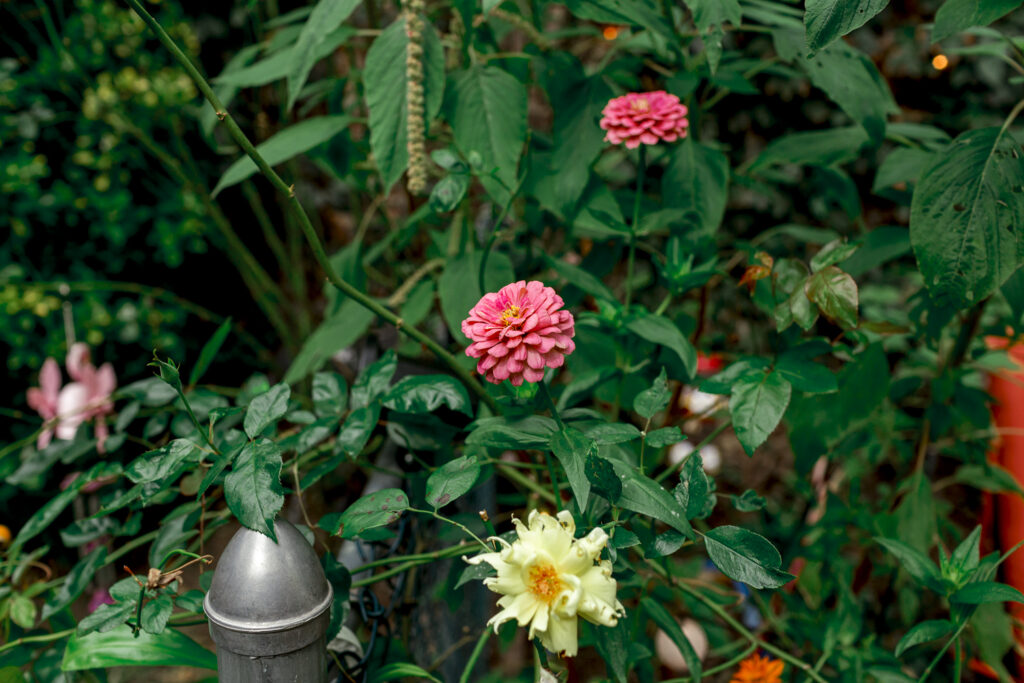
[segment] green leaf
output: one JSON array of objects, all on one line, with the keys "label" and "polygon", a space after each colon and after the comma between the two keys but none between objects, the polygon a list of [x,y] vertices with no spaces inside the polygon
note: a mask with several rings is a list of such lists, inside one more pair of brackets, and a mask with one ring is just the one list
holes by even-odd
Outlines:
[{"label": "green leaf", "polygon": [[12,621],[17,625],[26,630],[31,630],[35,625],[37,614],[37,608],[33,600],[29,597],[23,594],[15,594],[10,600],[9,614]]},{"label": "green leaf", "polygon": [[693,14],[694,21],[699,30],[703,31],[714,25],[719,25],[727,21],[734,26],[739,26],[742,19],[742,11],[738,0],[683,0]]},{"label": "green leaf", "polygon": [[481,471],[481,466],[475,456],[462,456],[447,463],[431,474],[426,483],[426,501],[436,509],[443,507],[468,492],[474,485]]},{"label": "green leaf", "polygon": [[824,366],[806,358],[785,352],[779,358],[775,365],[775,372],[792,385],[794,389],[812,394],[831,393],[838,390],[838,382],[834,373]]},{"label": "green leaf", "polygon": [[[385,29],[373,42],[368,50],[362,80],[369,109],[370,141],[374,159],[384,182],[384,189],[387,194],[408,166],[407,135],[406,64],[408,40],[404,18],[399,18]],[[425,102],[425,124],[428,128],[440,109],[443,100],[445,72],[443,48],[436,31],[430,22],[425,22],[422,34]]]},{"label": "green leaf", "polygon": [[1024,603],[1024,593],[1013,587],[1005,584],[989,581],[981,581],[968,584],[950,596],[951,602],[975,605],[994,602],[1013,602]]},{"label": "green leaf", "polygon": [[632,466],[617,460],[611,460],[612,465],[622,484],[622,493],[617,503],[621,507],[658,519],[690,538],[693,538],[693,531],[685,515],[685,511],[675,497],[653,480],[640,473]]},{"label": "green leaf", "polygon": [[586,475],[585,468],[588,457],[596,451],[596,443],[574,427],[565,427],[552,435],[550,441],[550,448],[564,468],[573,493],[580,510],[585,509],[589,498],[590,488],[590,482]]},{"label": "green leaf", "polygon": [[266,392],[253,398],[248,406],[244,421],[244,428],[247,435],[250,439],[254,439],[258,436],[269,426],[275,423],[284,416],[288,408],[288,401],[290,397],[290,388],[287,384],[279,383]]},{"label": "green leaf", "polygon": [[622,492],[622,484],[610,462],[606,459],[592,453],[585,459],[584,472],[593,489],[614,505],[619,499]]},{"label": "green leaf", "polygon": [[45,621],[76,600],[89,584],[98,569],[105,564],[107,555],[107,547],[101,545],[80,559],[64,578],[64,582],[51,598],[44,604],[41,615],[41,620]]},{"label": "green leaf", "polygon": [[782,560],[778,550],[766,539],[751,531],[733,526],[720,526],[709,531],[704,537],[709,555],[714,564],[729,578],[742,582],[756,589],[777,588],[796,578],[780,569]]},{"label": "green leaf", "polygon": [[974,571],[979,566],[980,558],[980,545],[981,525],[977,525],[973,530],[957,547],[953,552],[949,562],[950,567],[955,568],[961,577],[963,577]]},{"label": "green leaf", "polygon": [[937,300],[964,308],[982,300],[1007,280],[1024,257],[1024,237],[1018,227],[1024,219],[1024,164],[1020,163],[1024,152],[1014,139],[999,128],[993,127],[962,133],[947,150],[939,154],[923,175],[913,195],[910,219],[911,244],[928,291]]},{"label": "green leaf", "polygon": [[615,303],[617,299],[612,291],[599,279],[583,268],[569,263],[561,259],[555,258],[545,253],[544,258],[546,262],[558,275],[569,283],[577,287],[584,292],[596,298]]},{"label": "green leaf", "polygon": [[751,377],[744,377],[734,384],[730,400],[730,409],[733,419],[733,426],[738,439],[748,455],[753,455],[754,451],[769,437],[781,421],[791,398],[792,386],[779,372],[767,372]]},{"label": "green leaf", "polygon": [[284,491],[280,481],[282,462],[280,448],[273,442],[263,437],[244,446],[225,481],[224,488],[226,501],[234,516],[244,525],[277,541],[274,532],[274,520],[284,501]]},{"label": "green leaf", "polygon": [[653,382],[651,387],[640,392],[634,400],[634,410],[642,417],[649,420],[668,405],[671,395],[667,385],[666,370],[662,367],[657,378]]},{"label": "green leaf", "polygon": [[519,158],[522,154],[527,130],[527,89],[518,79],[498,67],[475,65],[453,75],[445,100],[446,114],[453,130],[455,143],[466,158],[474,152],[479,154],[482,162],[480,180],[491,196],[501,202],[507,201],[510,189],[517,184]]},{"label": "green leaf", "polygon": [[926,169],[934,160],[936,153],[932,151],[914,148],[896,148],[887,155],[878,168],[872,187],[872,192],[877,194],[891,189],[898,184],[916,183]]},{"label": "green leaf", "polygon": [[945,585],[941,575],[933,562],[926,556],[918,550],[898,540],[880,537],[876,537],[875,541],[882,545],[898,559],[902,567],[919,583],[937,592],[945,593]]},{"label": "green leaf", "polygon": [[851,243],[842,238],[840,238],[825,245],[815,254],[810,263],[812,272],[816,272],[829,266],[837,264],[847,259],[857,251],[858,247],[857,243]]},{"label": "green leaf", "polygon": [[639,603],[655,623],[672,641],[680,651],[686,664],[692,680],[699,683],[703,674],[701,660],[697,655],[692,645],[680,627],[676,619],[661,603],[650,597],[642,597]]},{"label": "green leaf", "polygon": [[145,632],[155,635],[159,635],[163,633],[173,610],[173,603],[172,596],[166,593],[162,593],[156,597],[150,600],[143,606],[140,625]]},{"label": "green leaf", "polygon": [[958,467],[951,480],[959,483],[963,483],[976,488],[991,492],[1013,492],[1024,497],[1024,491],[1013,476],[1006,470],[993,463],[986,463],[982,465],[963,465]]},{"label": "green leaf", "polygon": [[180,473],[178,468],[187,460],[191,458],[196,449],[194,445],[186,439],[176,439],[158,450],[149,452],[144,454],[132,462],[125,474],[133,482],[142,484],[161,482]]},{"label": "green leaf", "polygon": [[465,388],[459,381],[448,375],[417,375],[403,378],[390,389],[382,398],[383,405],[389,409],[407,413],[431,413],[443,405],[472,417],[472,411],[468,394]]},{"label": "green leaf", "polygon": [[1021,0],[946,0],[936,15],[932,35],[932,42],[937,42],[973,26],[985,26],[995,21],[1018,7],[1022,4]]},{"label": "green leaf", "polygon": [[338,438],[337,446],[351,458],[356,458],[362,451],[378,423],[380,415],[380,403],[375,403],[352,410],[346,419]]},{"label": "green leaf", "polygon": [[704,519],[711,515],[718,498],[712,493],[713,487],[703,468],[702,456],[696,451],[688,456],[682,468],[679,482],[673,491],[673,495],[681,507],[687,519]]},{"label": "green leaf", "polygon": [[102,604],[93,612],[79,621],[76,630],[77,636],[83,636],[93,632],[106,633],[122,625],[129,617],[135,613],[137,605],[137,599],[121,602],[114,604]]},{"label": "green leaf", "polygon": [[[442,312],[453,338],[461,344],[468,345],[469,341],[461,329],[461,323],[486,292],[481,291],[479,285],[479,273],[483,252],[475,251],[448,261],[438,283],[438,289]],[[492,251],[488,258],[484,275],[484,285],[488,292],[496,292],[502,287],[516,280],[510,258],[501,252]]]},{"label": "green leaf", "polygon": [[942,638],[952,633],[955,628],[949,620],[927,620],[917,624],[903,636],[897,645],[894,653],[896,657],[900,657],[905,651],[917,645]]},{"label": "green leaf", "polygon": [[351,14],[358,5],[360,0],[319,0],[311,12],[290,52],[290,63],[287,75],[288,95],[286,110],[290,110],[294,105],[303,87],[314,64],[318,61],[317,50],[331,32],[337,29]]},{"label": "green leaf", "polygon": [[362,497],[340,514],[330,514],[321,519],[317,525],[333,534],[338,534],[343,538],[353,538],[370,529],[387,525],[397,521],[403,511],[409,508],[409,502],[405,493],[399,489],[389,488]]},{"label": "green leaf", "polygon": [[198,530],[194,528],[197,520],[191,513],[199,506],[195,502],[182,507],[170,515],[161,522],[157,537],[150,547],[148,558],[151,567],[163,568],[161,564],[172,550],[179,549],[186,549],[187,542],[192,538],[198,535]]},{"label": "green leaf", "polygon": [[347,406],[347,383],[343,375],[335,372],[318,372],[313,377],[312,398],[315,412],[319,416],[338,416],[344,414]]},{"label": "green leaf", "polygon": [[127,625],[105,633],[93,633],[83,636],[77,634],[72,636],[67,644],[61,666],[62,671],[71,671],[123,666],[155,666],[194,667],[217,670],[216,655],[175,629],[167,629],[158,636],[142,631],[135,635]]},{"label": "green leaf", "polygon": [[769,360],[758,357],[752,357],[739,360],[733,363],[717,374],[702,381],[699,387],[700,391],[716,394],[727,394],[731,392],[734,385],[742,379],[752,379],[760,380],[761,376],[770,365]]},{"label": "green leaf", "polygon": [[586,431],[586,436],[593,440],[600,445],[608,445],[626,442],[640,438],[641,434],[640,430],[631,424],[617,423],[612,423],[608,424],[599,424]]},{"label": "green leaf", "polygon": [[101,462],[95,465],[86,472],[76,477],[70,486],[53,497],[32,515],[21,528],[11,545],[12,548],[21,548],[27,542],[46,529],[77,496],[80,490],[89,482],[99,478],[121,473],[121,464]]},{"label": "green leaf", "polygon": [[808,277],[804,287],[805,297],[817,305],[822,314],[845,329],[855,329],[858,325],[858,307],[859,301],[857,284],[852,277],[835,266],[829,266]]},{"label": "green leaf", "polygon": [[198,358],[190,374],[189,385],[194,386],[202,376],[216,356],[230,332],[233,319],[229,317],[221,324],[201,350]]},{"label": "green leaf", "polygon": [[[350,117],[342,115],[329,115],[301,121],[282,130],[255,147],[270,166],[279,165],[328,141],[346,129],[351,123]],[[220,178],[212,193],[214,197],[222,190],[244,181],[259,171],[254,161],[248,156],[243,156],[233,163]]]},{"label": "green leaf", "polygon": [[689,235],[713,233],[721,223],[723,217],[728,196],[729,172],[728,158],[720,151],[701,144],[692,137],[687,137],[682,143],[670,148],[670,159],[662,178],[662,193],[666,207],[678,207],[685,211],[684,223]]},{"label": "green leaf", "polygon": [[429,202],[430,206],[435,212],[442,213],[454,210],[461,202],[469,188],[470,176],[464,172],[448,174],[435,184],[431,191]]},{"label": "green leaf", "polygon": [[[292,49],[283,49],[255,63],[247,64],[252,56],[246,55],[248,59],[232,59],[221,73],[212,81],[219,86],[217,91],[225,103],[229,98],[225,97],[220,88],[227,88],[227,94],[233,96],[237,87],[256,87],[268,84],[287,76],[293,58]],[[356,33],[354,28],[343,26],[332,31],[317,48],[314,54],[317,60],[329,55]],[[217,121],[214,110],[210,106],[209,110],[213,123]],[[241,57],[246,50],[246,48],[238,52]],[[260,45],[250,46],[258,49]]]},{"label": "green leaf", "polygon": [[393,349],[389,349],[376,361],[362,371],[352,387],[351,394],[351,404],[353,408],[359,408],[370,405],[386,392],[397,369],[397,355]]},{"label": "green leaf", "polygon": [[346,299],[334,314],[322,322],[307,339],[284,376],[283,383],[293,384],[315,372],[331,357],[340,350],[350,346],[366,333],[375,317],[373,312],[351,299]]},{"label": "green leaf", "polygon": [[382,682],[403,679],[409,677],[413,677],[417,679],[430,681],[432,683],[443,683],[438,679],[425,670],[418,666],[410,663],[399,662],[388,664],[376,670],[373,675],[373,680]]},{"label": "green leaf", "polygon": [[645,313],[635,317],[627,323],[627,327],[630,331],[648,341],[665,346],[677,354],[688,376],[695,376],[697,359],[694,347],[678,327],[669,319],[659,315]]},{"label": "green leaf", "polygon": [[808,46],[814,51],[826,46],[836,39],[862,26],[885,8],[890,0],[807,0],[804,18]]},{"label": "green leaf", "polygon": [[803,165],[827,166],[846,162],[857,158],[860,149],[867,141],[867,136],[861,127],[850,127],[832,128],[820,131],[794,133],[773,139],[757,157],[750,167],[751,173],[774,166],[793,164]]},{"label": "green leaf", "polygon": [[754,490],[749,489],[744,491],[742,495],[735,498],[733,502],[736,509],[741,512],[753,512],[764,508],[766,501],[764,497],[758,495]]},{"label": "green leaf", "polygon": [[330,623],[327,630],[327,639],[332,639],[337,635],[343,625],[349,610],[350,596],[349,598],[352,580],[349,570],[340,562],[334,556],[331,552],[327,552],[320,558],[325,574],[333,589],[333,594]]},{"label": "green leaf", "polygon": [[649,431],[646,438],[646,445],[652,448],[660,448],[680,442],[685,438],[678,426],[671,426]]}]

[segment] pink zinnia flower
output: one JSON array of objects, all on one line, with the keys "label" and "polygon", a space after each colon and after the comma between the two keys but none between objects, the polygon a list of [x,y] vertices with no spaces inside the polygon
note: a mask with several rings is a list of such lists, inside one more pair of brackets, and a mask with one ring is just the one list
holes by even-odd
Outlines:
[{"label": "pink zinnia flower", "polygon": [[68,440],[73,439],[79,425],[86,420],[94,420],[99,452],[104,452],[104,444],[109,432],[106,422],[106,415],[113,413],[113,404],[110,397],[116,387],[116,376],[110,363],[106,363],[98,369],[92,365],[88,346],[82,343],[75,343],[69,351],[66,362],[69,375],[75,380],[64,387],[59,393],[57,409],[59,420],[56,430],[57,438]]},{"label": "pink zinnia flower", "polygon": [[610,100],[603,110],[599,126],[606,131],[605,141],[615,144],[625,143],[626,148],[633,149],[641,144],[654,145],[660,141],[673,142],[687,135],[688,121],[686,117],[689,109],[680,103],[679,98],[664,91],[654,91],[645,93],[632,93]]},{"label": "pink zinnia flower", "polygon": [[[55,359],[47,358],[41,369],[39,377],[40,386],[27,389],[27,401],[30,407],[37,411],[44,420],[51,421],[58,415],[58,400],[62,381],[60,369]],[[54,431],[52,427],[47,427],[38,437],[37,446],[40,450],[46,448],[51,441]]]},{"label": "pink zinnia flower", "polygon": [[523,381],[538,382],[543,379],[545,367],[556,368],[564,364],[564,356],[574,351],[574,319],[570,312],[562,309],[564,302],[553,289],[538,281],[520,281],[505,286],[499,292],[485,294],[469,313],[468,318],[462,322],[462,332],[474,342],[465,350],[468,356],[480,359],[476,370],[490,382],[498,384],[508,378],[514,386],[521,386]]}]

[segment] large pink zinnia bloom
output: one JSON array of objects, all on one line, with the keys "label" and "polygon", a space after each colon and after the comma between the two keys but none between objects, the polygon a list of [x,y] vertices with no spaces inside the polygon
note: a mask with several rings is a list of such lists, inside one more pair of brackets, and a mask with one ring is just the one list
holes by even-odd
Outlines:
[{"label": "large pink zinnia bloom", "polygon": [[680,103],[679,98],[664,91],[655,91],[644,93],[632,93],[610,100],[603,110],[599,126],[606,131],[605,141],[615,144],[624,143],[627,148],[632,149],[642,144],[653,145],[661,141],[672,142],[687,136],[688,121],[686,117],[688,111],[686,106]]},{"label": "large pink zinnia bloom", "polygon": [[[58,400],[62,382],[61,373],[57,361],[52,358],[47,358],[40,371],[39,380],[40,386],[27,389],[27,401],[30,407],[37,411],[44,420],[51,421],[58,415]],[[50,427],[43,430],[38,437],[37,446],[40,450],[46,448],[51,441],[54,429]]]},{"label": "large pink zinnia bloom", "polygon": [[490,382],[498,384],[508,378],[514,386],[520,386],[525,381],[538,382],[543,379],[545,367],[556,368],[564,364],[564,356],[574,351],[574,319],[570,312],[562,309],[564,302],[553,289],[538,281],[520,281],[505,286],[496,293],[485,294],[469,313],[468,318],[462,322],[462,332],[474,342],[465,350],[468,356],[480,359],[476,370]]}]

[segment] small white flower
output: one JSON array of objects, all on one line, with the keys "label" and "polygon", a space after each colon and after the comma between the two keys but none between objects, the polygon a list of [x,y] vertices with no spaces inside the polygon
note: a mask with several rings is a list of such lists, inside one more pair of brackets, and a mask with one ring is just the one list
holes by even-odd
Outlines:
[{"label": "small white flower", "polygon": [[467,560],[469,564],[489,563],[497,572],[497,576],[485,579],[484,584],[493,591],[502,595],[497,604],[504,609],[487,622],[496,629],[504,622],[515,619],[522,628],[529,624],[529,638],[539,637],[542,644],[549,650],[568,657],[575,656],[578,650],[578,616],[598,625],[615,626],[625,610],[616,598],[616,581],[611,577],[612,567],[610,561],[598,559],[609,538],[603,529],[597,527],[582,539],[574,539],[575,521],[568,511],[559,512],[557,518],[535,510],[530,512],[527,525],[513,518],[519,539],[510,544],[499,538],[490,538],[503,546],[499,552],[483,553]]}]

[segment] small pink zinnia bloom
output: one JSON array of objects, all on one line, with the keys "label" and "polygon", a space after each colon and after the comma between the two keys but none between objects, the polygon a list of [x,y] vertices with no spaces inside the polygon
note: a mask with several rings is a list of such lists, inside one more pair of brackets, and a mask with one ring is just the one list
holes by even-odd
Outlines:
[{"label": "small pink zinnia bloom", "polygon": [[688,110],[686,106],[681,104],[679,98],[664,91],[654,91],[645,93],[632,93],[610,100],[603,110],[599,126],[606,131],[605,141],[615,144],[624,143],[627,148],[634,149],[641,144],[654,145],[660,141],[671,142],[687,136],[688,121],[686,117]]},{"label": "small pink zinnia bloom", "polygon": [[469,313],[468,318],[462,322],[462,332],[474,342],[465,350],[468,356],[480,359],[476,368],[489,382],[499,384],[508,378],[514,386],[521,386],[523,382],[538,382],[543,379],[545,367],[556,368],[564,364],[564,356],[574,351],[574,319],[570,312],[562,309],[564,302],[553,289],[538,281],[520,281],[505,286],[496,293],[485,294]]},{"label": "small pink zinnia bloom", "polygon": [[91,362],[88,346],[82,343],[75,343],[69,351],[66,362],[69,375],[75,380],[64,387],[59,393],[57,409],[59,419],[56,431],[58,439],[72,440],[79,425],[86,420],[94,420],[99,452],[104,453],[104,444],[109,432],[105,417],[113,412],[113,404],[110,397],[116,388],[116,377],[112,366],[109,362],[96,369]]},{"label": "small pink zinnia bloom", "polygon": [[[37,411],[43,419],[49,421],[54,419],[58,414],[58,400],[62,381],[60,369],[55,359],[47,358],[41,369],[39,377],[40,386],[27,389],[27,401],[30,407]],[[40,450],[46,448],[51,441],[54,431],[52,427],[44,430],[38,437],[37,446]]]}]

